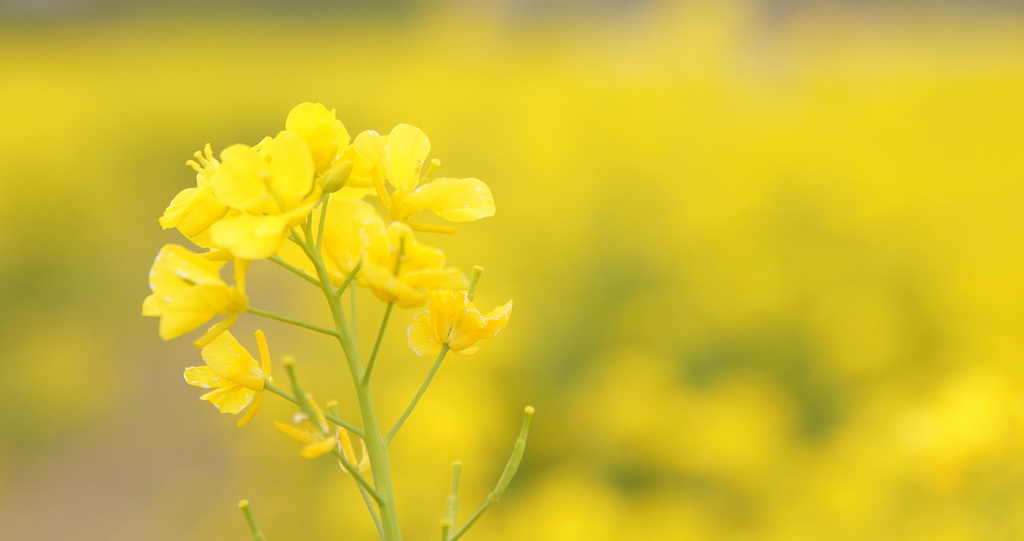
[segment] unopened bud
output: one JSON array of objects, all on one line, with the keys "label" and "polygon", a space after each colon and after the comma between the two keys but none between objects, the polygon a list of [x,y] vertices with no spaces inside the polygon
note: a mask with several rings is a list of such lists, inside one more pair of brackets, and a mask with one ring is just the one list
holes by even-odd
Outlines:
[{"label": "unopened bud", "polygon": [[342,159],[331,167],[322,177],[322,185],[324,193],[333,193],[338,191],[346,185],[352,171],[353,164],[350,160]]}]

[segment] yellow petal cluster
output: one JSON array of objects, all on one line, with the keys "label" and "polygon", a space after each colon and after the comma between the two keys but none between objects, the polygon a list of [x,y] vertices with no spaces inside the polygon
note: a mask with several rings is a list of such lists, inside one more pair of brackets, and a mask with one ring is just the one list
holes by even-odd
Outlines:
[{"label": "yellow petal cluster", "polygon": [[511,300],[493,310],[485,316],[480,313],[469,299],[467,292],[444,290],[430,292],[431,307],[417,314],[408,330],[408,342],[413,351],[422,356],[437,355],[446,344],[452,353],[465,356],[474,355],[479,351],[479,346],[474,346],[479,340],[494,337],[507,325],[512,307]]},{"label": "yellow petal cluster", "polygon": [[[349,185],[356,187],[373,187],[392,220],[410,223],[423,210],[430,210],[443,219],[453,222],[467,222],[494,215],[495,209],[492,193],[486,184],[476,178],[431,178],[431,171],[422,171],[431,147],[428,139],[422,130],[407,124],[399,124],[386,136],[370,131],[360,133],[355,139],[347,157],[354,163]],[[451,227],[412,223],[413,228],[422,231],[453,232]],[[392,192],[387,191],[384,180],[392,187]],[[440,165],[435,159],[433,166]]]},{"label": "yellow petal cluster", "polygon": [[221,333],[202,349],[202,356],[207,366],[190,367],[185,370],[184,377],[188,384],[206,389],[214,389],[200,397],[208,401],[223,413],[237,414],[244,409],[245,413],[237,424],[241,427],[255,416],[263,402],[265,382],[271,378],[271,369],[269,352],[263,332],[258,330],[255,334],[260,352],[261,364],[257,363],[245,348],[228,332]]},{"label": "yellow petal cluster", "polygon": [[249,260],[267,258],[277,253],[294,226],[300,222],[312,211],[321,194],[314,180],[315,165],[306,142],[298,134],[284,131],[268,141],[259,149],[240,144],[229,147],[222,152],[220,166],[209,180],[216,198],[240,213],[225,218],[212,225],[210,231],[213,244],[232,253],[236,257]]},{"label": "yellow petal cluster", "polygon": [[[426,291],[441,289],[460,289],[469,286],[465,276],[458,268],[446,265],[446,255],[440,249],[418,242],[408,225],[398,222],[387,225],[370,204],[359,200],[342,200],[330,203],[324,230],[323,251],[328,269],[337,285],[362,261],[355,283],[369,289],[383,302],[393,302],[401,308],[415,308],[423,305],[427,301]],[[303,266],[303,256],[293,253],[289,259]]]},{"label": "yellow petal cluster", "polygon": [[159,221],[164,229],[175,227],[190,240],[201,247],[228,251],[236,258],[249,260],[267,258],[277,253],[293,228],[309,214],[319,201],[323,179],[330,177],[335,188],[343,186],[352,164],[343,157],[351,145],[348,133],[333,111],[320,104],[302,103],[291,110],[286,118],[284,131],[253,146],[237,144],[222,150],[218,161],[209,145],[186,164],[197,171],[197,186],[182,191],[173,199]]},{"label": "yellow petal cluster", "polygon": [[219,272],[225,262],[212,260],[178,245],[167,244],[159,252],[149,273],[149,284],[152,294],[143,300],[142,314],[146,316],[160,317],[159,334],[165,341],[175,338],[199,327],[217,315],[229,315],[206,336],[200,340],[200,345],[231,326],[239,314],[248,310],[248,302],[244,292],[244,276],[247,262],[235,261],[235,286],[228,286],[221,278]]},{"label": "yellow petal cluster", "polygon": [[188,239],[199,246],[206,248],[213,248],[208,231],[210,226],[228,214],[228,207],[215,197],[209,181],[221,164],[213,155],[211,147],[208,143],[203,151],[194,153],[195,160],[185,162],[196,171],[197,186],[180,191],[171,202],[158,222],[165,229],[175,227]]}]

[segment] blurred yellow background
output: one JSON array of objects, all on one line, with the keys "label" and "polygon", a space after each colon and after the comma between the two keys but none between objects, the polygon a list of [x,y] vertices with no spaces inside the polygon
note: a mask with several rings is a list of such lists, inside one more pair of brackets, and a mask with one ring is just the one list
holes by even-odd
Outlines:
[{"label": "blurred yellow background", "polygon": [[[409,122],[428,133],[444,174],[484,179],[496,195],[497,216],[461,227],[456,237],[429,236],[459,267],[486,266],[477,301],[485,310],[513,297],[512,323],[475,358],[451,357],[392,447],[399,510],[409,540],[437,539],[453,460],[463,460],[462,518],[482,501],[505,463],[525,404],[538,408],[524,464],[511,488],[466,540],[1010,540],[1024,538],[1024,14],[1005,3],[705,2],[686,3],[564,2],[390,3],[387,10],[231,4],[213,10],[187,1],[144,10],[115,2],[0,3],[0,528],[9,540],[165,540],[249,538],[235,503],[247,497],[269,539],[369,539],[374,531],[353,485],[330,460],[302,461],[295,443],[270,426],[293,412],[273,396],[253,423],[239,430],[182,381],[182,368],[201,362],[188,339],[160,342],[155,320],[139,316],[149,265],[163,243],[185,241],[156,223],[168,201],[195,178],[183,162],[208,141],[218,150],[278,132],[290,107],[309,100],[334,108],[351,133]],[[357,419],[335,343],[250,317],[237,334],[263,327],[275,357],[291,352],[317,397],[339,399],[348,418]],[[398,311],[374,377],[384,426],[398,416],[430,365],[403,344],[411,311]],[[253,265],[252,305],[326,322],[317,292],[271,264]],[[368,349],[383,307],[363,292],[359,340]]]}]

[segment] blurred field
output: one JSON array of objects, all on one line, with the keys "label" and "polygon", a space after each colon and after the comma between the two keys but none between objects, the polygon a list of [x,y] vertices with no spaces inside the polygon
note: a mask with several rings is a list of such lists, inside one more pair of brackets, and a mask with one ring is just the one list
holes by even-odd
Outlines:
[{"label": "blurred field", "polygon": [[[312,100],[334,108],[351,133],[407,122],[425,129],[445,174],[483,178],[493,189],[499,213],[434,241],[461,267],[487,267],[477,301],[487,308],[515,298],[511,325],[475,358],[451,358],[391,449],[407,540],[436,539],[452,460],[463,460],[463,518],[486,496],[508,455],[525,403],[538,409],[521,476],[467,539],[496,540],[979,540],[1024,539],[1024,17],[1020,11],[971,9],[955,3],[896,8],[798,5],[785,11],[743,2],[611,8],[586,17],[429,9],[402,14],[273,17],[222,11],[154,17],[0,21],[0,424],[0,527],[10,539],[166,540],[248,538],[236,502],[246,496],[270,539],[364,539],[373,530],[355,490],[329,461],[301,461],[295,445],[269,424],[292,412],[275,399],[243,430],[208,406],[181,379],[182,368],[201,362],[187,340],[160,342],[154,320],[138,316],[151,260],[164,242],[182,242],[155,222],[169,199],[195,178],[183,162],[208,141],[218,150],[278,131],[290,106]],[[353,411],[331,342],[278,326],[248,320],[242,329],[266,328],[272,354],[294,353],[317,394]],[[403,346],[410,312],[400,312],[385,344],[375,392],[384,419],[396,418],[430,365]],[[253,269],[252,305],[294,314],[321,309],[311,288],[264,264]],[[361,309],[362,347],[369,347],[382,308],[366,294]]]}]

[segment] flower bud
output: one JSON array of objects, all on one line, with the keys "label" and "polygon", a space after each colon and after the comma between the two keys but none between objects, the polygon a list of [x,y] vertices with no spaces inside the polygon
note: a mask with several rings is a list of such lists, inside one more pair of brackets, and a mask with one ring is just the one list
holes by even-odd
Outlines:
[{"label": "flower bud", "polygon": [[322,177],[322,185],[324,193],[333,193],[338,191],[345,186],[352,172],[353,164],[350,160],[342,159],[328,170]]}]

